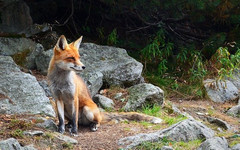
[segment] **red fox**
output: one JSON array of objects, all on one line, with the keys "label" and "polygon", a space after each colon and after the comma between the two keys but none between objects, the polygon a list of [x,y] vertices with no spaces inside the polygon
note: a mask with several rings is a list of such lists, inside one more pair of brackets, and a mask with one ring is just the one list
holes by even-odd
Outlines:
[{"label": "red fox", "polygon": [[78,51],[82,40],[82,36],[74,42],[68,44],[66,39],[63,34],[58,40],[53,50],[54,54],[50,62],[48,70],[48,74],[49,86],[54,98],[56,102],[58,118],[59,119],[58,132],[64,133],[65,129],[64,119],[68,120],[68,124],[71,125],[71,131],[70,129],[71,134],[77,134],[79,124],[90,125],[90,129],[93,131],[96,131],[102,120],[102,117],[100,113],[99,109],[96,104],[92,100],[87,87],[83,80],[75,73],[81,71],[86,68],[80,60],[80,56]]}]

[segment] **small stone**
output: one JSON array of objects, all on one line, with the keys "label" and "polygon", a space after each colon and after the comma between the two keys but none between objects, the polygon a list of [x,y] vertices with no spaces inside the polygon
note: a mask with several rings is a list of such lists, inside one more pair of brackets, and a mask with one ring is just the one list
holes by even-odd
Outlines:
[{"label": "small stone", "polygon": [[58,139],[68,143],[77,144],[78,142],[78,141],[68,136],[66,136],[57,132],[53,132],[55,133],[53,134],[55,138],[56,137]]},{"label": "small stone", "polygon": [[114,97],[114,99],[118,100],[122,97],[123,93],[116,93]]},{"label": "small stone", "polygon": [[113,109],[114,108],[114,104],[113,100],[110,99],[102,95],[98,94],[94,96],[93,99],[96,103],[100,104],[100,106],[101,106],[105,109]]},{"label": "small stone", "polygon": [[164,146],[160,149],[163,150],[173,150],[173,148],[169,146]]},{"label": "small stone", "polygon": [[218,118],[211,117],[207,117],[208,122],[215,124],[220,127],[221,127],[226,130],[230,130],[231,128],[231,126],[226,122]]},{"label": "small stone", "polygon": [[24,135],[33,136],[39,136],[44,134],[44,132],[42,131],[33,131],[29,130],[31,131],[24,131],[23,133]]},{"label": "small stone", "polygon": [[34,118],[32,119],[39,120],[42,122],[36,123],[37,128],[38,127],[48,129],[54,131],[58,130],[57,129],[57,126],[55,122],[51,119],[48,119],[41,117],[37,118]]},{"label": "small stone", "polygon": [[197,116],[198,115],[204,116],[205,114],[200,112],[196,112]]},{"label": "small stone", "polygon": [[136,85],[129,88],[127,90],[129,94],[127,103],[126,104],[123,108],[125,111],[134,111],[139,108],[140,108],[145,104],[153,104],[162,105],[164,100],[164,91],[158,87],[151,84],[146,83],[143,83]]},{"label": "small stone", "polygon": [[229,147],[227,140],[223,137],[215,137],[208,139],[201,144],[197,150],[230,150]]}]

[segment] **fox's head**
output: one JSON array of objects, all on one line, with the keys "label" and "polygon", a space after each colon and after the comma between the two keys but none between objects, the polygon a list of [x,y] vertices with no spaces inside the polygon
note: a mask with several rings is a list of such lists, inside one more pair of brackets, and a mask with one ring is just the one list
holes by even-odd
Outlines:
[{"label": "fox's head", "polygon": [[77,40],[76,41],[69,44],[68,44],[66,39],[64,35],[61,35],[57,42],[57,43],[54,48],[54,58],[56,66],[64,70],[75,71],[81,71],[86,68],[80,60],[80,56],[78,51],[82,40],[82,36]]}]

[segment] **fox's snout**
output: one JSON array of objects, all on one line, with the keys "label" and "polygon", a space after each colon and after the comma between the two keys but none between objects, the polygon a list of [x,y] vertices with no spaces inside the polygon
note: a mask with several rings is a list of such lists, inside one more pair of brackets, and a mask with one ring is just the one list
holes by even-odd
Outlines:
[{"label": "fox's snout", "polygon": [[75,64],[69,68],[71,68],[71,70],[76,71],[81,71],[85,69],[86,67],[81,63],[79,64]]}]

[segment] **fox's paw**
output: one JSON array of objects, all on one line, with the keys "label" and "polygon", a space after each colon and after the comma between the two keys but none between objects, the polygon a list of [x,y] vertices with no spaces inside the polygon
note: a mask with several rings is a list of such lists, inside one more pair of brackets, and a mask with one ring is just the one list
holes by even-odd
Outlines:
[{"label": "fox's paw", "polygon": [[71,136],[78,136],[77,129],[78,128],[71,128],[70,132]]},{"label": "fox's paw", "polygon": [[92,132],[96,132],[98,128],[97,129],[97,124],[95,123],[91,123],[90,125],[90,129]]},{"label": "fox's paw", "polygon": [[66,131],[65,130],[64,127],[60,126],[59,128],[58,126],[58,132],[62,134]]},{"label": "fox's paw", "polygon": [[71,127],[72,129],[72,125],[69,121],[68,124],[65,125],[65,127],[70,129]]},{"label": "fox's paw", "polygon": [[71,128],[71,131],[69,131],[73,134],[77,134],[77,128]]}]

